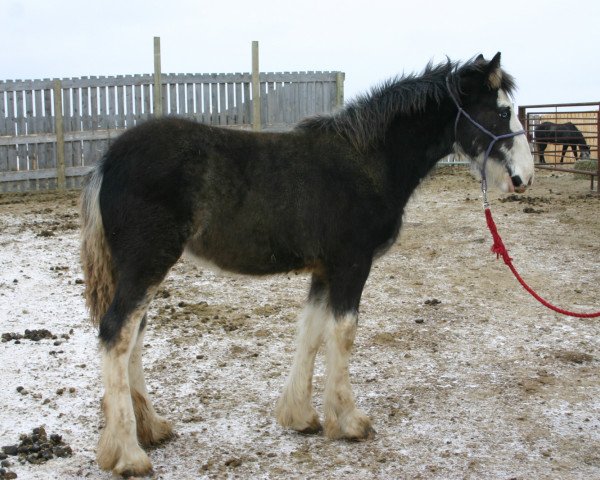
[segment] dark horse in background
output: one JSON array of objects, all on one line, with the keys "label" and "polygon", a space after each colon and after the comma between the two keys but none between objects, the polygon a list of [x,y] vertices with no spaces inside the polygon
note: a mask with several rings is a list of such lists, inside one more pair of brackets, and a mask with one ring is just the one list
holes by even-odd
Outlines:
[{"label": "dark horse in background", "polygon": [[[489,62],[481,56],[465,63],[429,64],[421,74],[392,79],[333,114],[305,119],[290,133],[261,133],[218,128],[172,117],[151,121],[122,133],[91,173],[82,195],[82,261],[86,285],[85,297],[94,322],[99,326],[104,388],[103,407],[106,422],[97,449],[99,467],[127,476],[150,473],[152,465],[143,447],[157,444],[173,435],[172,424],[156,413],[148,394],[141,365],[147,308],[168,271],[184,253],[229,272],[258,276],[302,270],[313,275],[305,306],[300,316],[296,351],[291,369],[275,412],[280,425],[305,433],[324,432],[329,438],[366,439],[373,434],[370,418],[356,407],[349,376],[349,359],[355,338],[361,294],[374,260],[392,246],[399,233],[406,204],[414,190],[441,158],[453,152],[468,156],[480,169],[491,137],[460,114],[450,92],[470,116],[496,136],[522,131],[509,97],[515,85],[511,76],[501,70],[499,53]],[[533,180],[533,160],[524,134],[495,142],[487,162],[487,178],[505,191],[523,191]],[[311,402],[314,358],[323,343],[327,368],[323,405],[324,424]]]},{"label": "dark horse in background", "polygon": [[590,148],[581,132],[573,123],[569,122],[559,124],[547,121],[542,123],[535,127],[534,132],[535,143],[539,147],[540,163],[546,163],[544,156],[544,152],[549,143],[562,145],[562,150],[560,159],[560,163],[563,163],[565,154],[570,146],[576,159],[578,159],[578,154],[577,147],[579,147],[581,154],[581,159],[590,159]]}]

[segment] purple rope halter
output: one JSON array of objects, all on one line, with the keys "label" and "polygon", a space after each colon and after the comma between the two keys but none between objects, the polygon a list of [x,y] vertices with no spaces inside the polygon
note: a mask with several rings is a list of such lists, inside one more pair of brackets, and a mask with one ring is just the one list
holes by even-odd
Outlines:
[{"label": "purple rope halter", "polygon": [[499,135],[495,135],[471,117],[461,106],[457,99],[454,95],[450,86],[449,77],[448,75],[446,78],[446,85],[450,97],[456,106],[458,110],[454,125],[455,140],[457,137],[457,128],[459,120],[462,115],[470,121],[473,125],[486,134],[492,139],[489,144],[485,152],[483,163],[481,169],[481,187],[483,195],[484,205],[486,209],[489,205],[487,198],[487,181],[485,171],[490,152],[497,141],[503,139],[509,138],[526,133],[525,130]]}]

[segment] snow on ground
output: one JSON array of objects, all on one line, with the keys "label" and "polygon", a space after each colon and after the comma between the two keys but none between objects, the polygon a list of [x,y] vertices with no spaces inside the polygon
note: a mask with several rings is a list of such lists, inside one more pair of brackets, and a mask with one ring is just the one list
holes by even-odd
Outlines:
[{"label": "snow on ground", "polygon": [[[319,436],[304,436],[279,428],[272,413],[293,356],[296,317],[307,291],[307,277],[292,274],[262,279],[220,276],[182,260],[171,271],[151,308],[144,360],[147,379],[157,410],[174,422],[178,437],[149,452],[156,479],[231,478],[418,478],[569,479],[600,478],[600,320],[582,320],[559,316],[537,305],[489,252],[490,241],[480,207],[477,184],[462,172],[445,172],[424,183],[410,205],[399,242],[375,266],[364,293],[357,343],[350,367],[358,405],[372,417],[378,435],[364,443],[334,442]],[[94,450],[103,423],[100,410],[101,389],[96,334],[87,317],[82,298],[76,194],[0,195],[0,333],[24,333],[25,329],[47,329],[58,338],[0,342],[0,446],[18,443],[19,435],[43,424],[49,433],[59,433],[75,452],[71,458],[53,459],[42,465],[20,464],[10,457],[19,479],[110,479],[95,465]],[[600,226],[598,197],[588,194],[588,181],[541,173],[534,188],[523,197],[493,197],[493,211],[508,248],[526,279],[555,303],[587,311],[600,309]],[[317,356],[314,403],[321,412],[324,374],[322,355]]]}]

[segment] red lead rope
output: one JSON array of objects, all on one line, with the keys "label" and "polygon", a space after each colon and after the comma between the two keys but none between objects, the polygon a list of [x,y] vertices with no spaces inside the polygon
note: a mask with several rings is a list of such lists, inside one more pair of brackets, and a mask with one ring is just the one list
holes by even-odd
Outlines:
[{"label": "red lead rope", "polygon": [[548,308],[558,313],[569,316],[580,318],[593,318],[600,317],[600,312],[588,313],[580,313],[568,311],[555,306],[538,295],[521,277],[512,263],[512,260],[498,232],[489,207],[485,207],[485,211],[486,221],[493,238],[493,244],[491,251],[497,255],[497,258],[501,256],[514,275],[519,282],[525,289],[529,293],[542,304]]}]

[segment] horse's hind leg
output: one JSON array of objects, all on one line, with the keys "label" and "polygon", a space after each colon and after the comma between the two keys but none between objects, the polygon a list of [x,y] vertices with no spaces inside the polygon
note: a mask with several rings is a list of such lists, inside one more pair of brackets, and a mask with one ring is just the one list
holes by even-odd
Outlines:
[{"label": "horse's hind leg", "polygon": [[291,369],[282,394],[276,406],[276,416],[278,421],[282,426],[291,428],[302,433],[316,433],[322,430],[318,415],[311,402],[312,390],[312,382],[315,357],[322,342],[327,310],[324,286],[314,275],[308,301],[300,316],[298,327],[296,351]]},{"label": "horse's hind leg", "polygon": [[105,392],[103,403],[106,425],[101,435],[97,452],[97,460],[100,467],[122,475],[144,475],[153,469],[149,459],[137,442],[135,415],[131,395],[129,369],[130,358],[137,342],[141,324],[155,289],[147,289],[138,295],[132,294],[130,285],[120,280],[112,303],[100,323],[100,335],[102,347],[102,369]]},{"label": "horse's hind leg", "polygon": [[144,378],[142,363],[142,354],[146,322],[146,318],[144,317],[140,326],[136,342],[129,361],[129,369],[130,391],[136,422],[136,426],[138,442],[143,446],[150,446],[155,445],[173,436],[173,430],[171,424],[165,419],[159,416],[154,409],[148,394]]},{"label": "horse's hind leg", "polygon": [[[141,432],[141,443],[153,443],[170,434],[170,427],[155,414],[146,393],[141,364],[144,319],[148,306],[165,275],[181,255],[188,228],[183,220],[174,218],[167,208],[162,207],[159,202],[145,202],[134,196],[112,194],[108,186],[105,201],[100,198],[103,222],[111,252],[112,264],[117,282],[112,302],[100,322],[100,337],[102,353],[102,368],[105,391],[103,403],[106,423],[98,444],[97,461],[101,468],[123,475],[145,475],[153,469],[150,460],[138,442],[138,432]],[[136,420],[136,413],[140,423],[139,429]]]},{"label": "horse's hind leg", "polygon": [[[140,413],[140,402],[145,392],[141,387],[143,380],[141,373],[141,348],[136,348],[143,340],[142,324],[147,309],[162,278],[155,275],[155,271],[150,275],[146,272],[123,268],[112,303],[100,322],[100,338],[102,346],[102,369],[105,393],[102,405],[107,423],[98,442],[97,460],[101,468],[122,475],[145,475],[153,469],[148,457],[138,442],[137,434],[136,409]],[[142,412],[142,420],[148,419]]]}]

